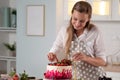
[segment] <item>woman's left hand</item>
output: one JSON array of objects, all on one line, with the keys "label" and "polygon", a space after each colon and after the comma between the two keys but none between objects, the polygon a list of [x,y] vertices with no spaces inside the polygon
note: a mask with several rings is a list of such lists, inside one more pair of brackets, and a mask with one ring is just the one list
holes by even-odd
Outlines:
[{"label": "woman's left hand", "polygon": [[89,57],[83,53],[75,53],[72,58],[74,62],[75,61],[82,61],[80,60],[85,61],[87,61],[85,60]]}]

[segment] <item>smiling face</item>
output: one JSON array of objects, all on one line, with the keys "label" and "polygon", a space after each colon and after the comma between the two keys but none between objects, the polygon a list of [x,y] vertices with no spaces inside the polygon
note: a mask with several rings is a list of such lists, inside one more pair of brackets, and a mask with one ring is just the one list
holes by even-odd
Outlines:
[{"label": "smiling face", "polygon": [[72,14],[72,18],[71,22],[75,30],[79,31],[80,29],[80,31],[83,30],[86,24],[89,20],[89,18],[88,14],[84,13],[81,13],[75,10],[74,10]]}]

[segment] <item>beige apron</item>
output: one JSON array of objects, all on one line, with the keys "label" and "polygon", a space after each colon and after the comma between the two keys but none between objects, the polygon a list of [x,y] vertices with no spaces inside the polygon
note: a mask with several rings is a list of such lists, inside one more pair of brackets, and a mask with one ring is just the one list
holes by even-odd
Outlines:
[{"label": "beige apron", "polygon": [[[73,76],[73,80],[76,80],[74,79],[79,80],[98,80],[98,77],[105,75],[105,73],[101,67],[96,67],[92,65],[82,61],[76,61],[78,62],[73,62],[73,68],[72,72]],[[82,52],[91,57],[94,56],[86,53],[88,53],[86,49],[86,45],[84,41],[80,41],[78,44],[78,41],[72,41],[71,46],[70,53],[68,57],[70,59],[72,59],[72,55],[76,52]]]}]

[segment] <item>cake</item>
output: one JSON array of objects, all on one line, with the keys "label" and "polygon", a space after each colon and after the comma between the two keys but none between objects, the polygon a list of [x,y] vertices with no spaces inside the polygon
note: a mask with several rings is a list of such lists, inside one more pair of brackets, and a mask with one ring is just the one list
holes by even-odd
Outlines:
[{"label": "cake", "polygon": [[55,79],[59,80],[57,79],[63,80],[61,79],[68,80],[72,79],[72,70],[71,61],[69,60],[63,59],[61,62],[51,63],[50,62],[47,66],[46,72],[44,73],[44,77],[45,79],[43,80],[57,80]]}]

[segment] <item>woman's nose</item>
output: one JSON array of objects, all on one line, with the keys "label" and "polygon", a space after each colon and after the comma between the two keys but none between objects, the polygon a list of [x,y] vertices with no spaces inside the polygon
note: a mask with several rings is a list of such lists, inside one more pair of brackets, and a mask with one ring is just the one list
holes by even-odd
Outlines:
[{"label": "woman's nose", "polygon": [[78,20],[76,23],[76,26],[80,26],[81,24]]}]

